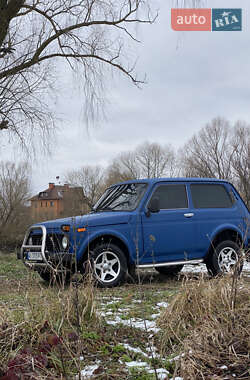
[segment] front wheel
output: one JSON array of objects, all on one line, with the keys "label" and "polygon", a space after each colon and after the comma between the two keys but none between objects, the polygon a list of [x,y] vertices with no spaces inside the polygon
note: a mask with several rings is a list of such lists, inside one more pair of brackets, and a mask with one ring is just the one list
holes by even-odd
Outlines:
[{"label": "front wheel", "polygon": [[120,284],[124,281],[127,270],[127,262],[126,258],[124,254],[119,247],[113,244],[107,244],[103,243],[103,244],[97,246],[93,249],[91,257],[91,262],[92,272],[96,281],[99,286],[104,287],[112,287],[116,286]]},{"label": "front wheel", "polygon": [[232,241],[228,240],[229,241],[224,241],[218,244],[210,256],[207,262],[207,266],[208,272],[214,276],[220,274],[233,272],[236,267],[238,274],[240,274],[242,270],[243,265],[243,261],[241,262],[240,248],[238,244]]}]

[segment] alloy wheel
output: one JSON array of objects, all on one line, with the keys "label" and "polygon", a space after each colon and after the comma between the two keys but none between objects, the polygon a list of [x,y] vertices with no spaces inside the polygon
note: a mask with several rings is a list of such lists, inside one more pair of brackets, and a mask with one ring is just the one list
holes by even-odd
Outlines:
[{"label": "alloy wheel", "polygon": [[97,279],[105,283],[108,283],[113,281],[116,280],[120,273],[121,267],[120,261],[118,257],[114,252],[110,251],[103,251],[98,255],[94,261],[94,269]]}]

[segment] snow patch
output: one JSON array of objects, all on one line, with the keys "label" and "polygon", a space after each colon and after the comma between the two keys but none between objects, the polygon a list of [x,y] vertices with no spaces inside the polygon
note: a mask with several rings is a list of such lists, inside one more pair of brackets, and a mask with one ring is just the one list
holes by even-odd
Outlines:
[{"label": "snow patch", "polygon": [[125,347],[124,348],[130,351],[141,354],[146,357],[148,357],[148,355],[143,352],[140,348],[135,348],[126,343],[121,344]]},{"label": "snow patch", "polygon": [[120,299],[122,298],[115,298],[114,296],[113,300],[109,301],[104,304],[105,306],[114,304],[122,300]]},{"label": "snow patch", "polygon": [[151,317],[153,319],[155,319],[159,317],[160,315],[160,313],[154,313],[156,314],[152,314]]},{"label": "snow patch", "polygon": [[184,265],[184,266],[181,272],[185,272],[200,273],[207,273],[207,269],[205,264],[200,264],[198,265]]},{"label": "snow patch", "polygon": [[[96,365],[91,365],[87,366],[82,370],[81,371],[81,376],[80,380],[86,380],[91,378],[91,376],[93,376],[95,371],[99,368],[99,365],[95,364]],[[79,377],[77,374],[76,379],[79,379]]]},{"label": "snow patch", "polygon": [[128,350],[133,352],[138,353],[149,359],[154,358],[160,358],[160,356],[157,352],[157,350],[155,346],[153,344],[147,347],[146,348],[147,353],[143,352],[140,348],[137,348],[133,347],[126,343],[121,344]]},{"label": "snow patch", "polygon": [[[184,266],[181,272],[183,273],[184,272],[201,273],[207,273],[207,269],[205,264],[201,263],[203,264],[195,265],[188,265],[190,264],[184,265]],[[245,261],[243,267],[243,272],[250,272],[250,262]]]},{"label": "snow patch", "polygon": [[225,365],[220,366],[222,367],[218,367],[221,369],[227,369],[229,368]]},{"label": "snow patch", "polygon": [[160,331],[160,329],[156,327],[156,323],[154,321],[144,320],[140,319],[132,318],[129,320],[124,320],[119,317],[120,316],[115,316],[115,318],[111,320],[106,320],[106,323],[111,325],[115,325],[120,324],[134,328],[143,329],[141,330],[150,331],[156,333]]},{"label": "snow patch", "polygon": [[148,367],[148,363],[146,362],[133,361],[129,362],[126,362],[126,366],[130,368],[135,367]]},{"label": "snow patch", "polygon": [[165,302],[160,302],[159,304],[158,302],[156,306],[159,307],[165,307],[165,308],[169,306],[169,303]]},{"label": "snow patch", "polygon": [[165,369],[163,368],[151,369],[148,364],[147,362],[131,361],[133,362],[127,362],[126,365],[127,367],[132,368],[142,368],[148,372],[148,373],[153,374],[157,373],[157,378],[160,380],[164,380],[168,378],[168,376],[169,372]]},{"label": "snow patch", "polygon": [[155,372],[157,373],[157,377],[159,380],[163,380],[168,379],[168,375],[169,373],[166,369],[162,368],[157,368],[156,370],[152,369],[146,371],[151,374],[155,374]]},{"label": "snow patch", "polygon": [[246,272],[250,272],[250,262],[245,261],[243,267],[243,271]]}]

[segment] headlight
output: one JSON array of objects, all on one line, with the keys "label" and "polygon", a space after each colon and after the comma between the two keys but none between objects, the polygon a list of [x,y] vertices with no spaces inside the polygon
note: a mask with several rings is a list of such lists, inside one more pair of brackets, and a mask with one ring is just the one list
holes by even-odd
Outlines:
[{"label": "headlight", "polygon": [[67,236],[63,236],[62,241],[62,247],[65,251],[67,249],[69,242],[68,237]]}]

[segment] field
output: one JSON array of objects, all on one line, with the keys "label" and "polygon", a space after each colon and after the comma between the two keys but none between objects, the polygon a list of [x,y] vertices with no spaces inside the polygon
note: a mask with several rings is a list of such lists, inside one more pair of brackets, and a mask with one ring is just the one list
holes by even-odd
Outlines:
[{"label": "field", "polygon": [[[209,280],[202,267],[189,267],[176,278],[168,279],[153,271],[139,273],[139,278],[135,281],[130,280],[122,286],[112,289],[101,289],[93,287],[91,281],[80,282],[78,277],[69,287],[47,286],[36,273],[28,271],[14,255],[0,254],[0,379],[6,380],[31,379],[138,379],[144,380],[177,378],[183,374],[181,363],[186,348],[177,332],[179,325],[172,329],[177,331],[169,331],[167,310],[176,297],[184,295],[188,287],[195,290],[205,284],[206,288],[212,287],[213,280]],[[216,379],[235,378],[241,370],[247,377],[249,373],[243,368],[234,367],[236,376],[226,360],[219,363],[215,372]],[[246,265],[238,288],[249,291],[249,265]],[[241,352],[244,363],[250,360],[246,353]],[[189,336],[183,329],[181,332],[183,341]]]}]

